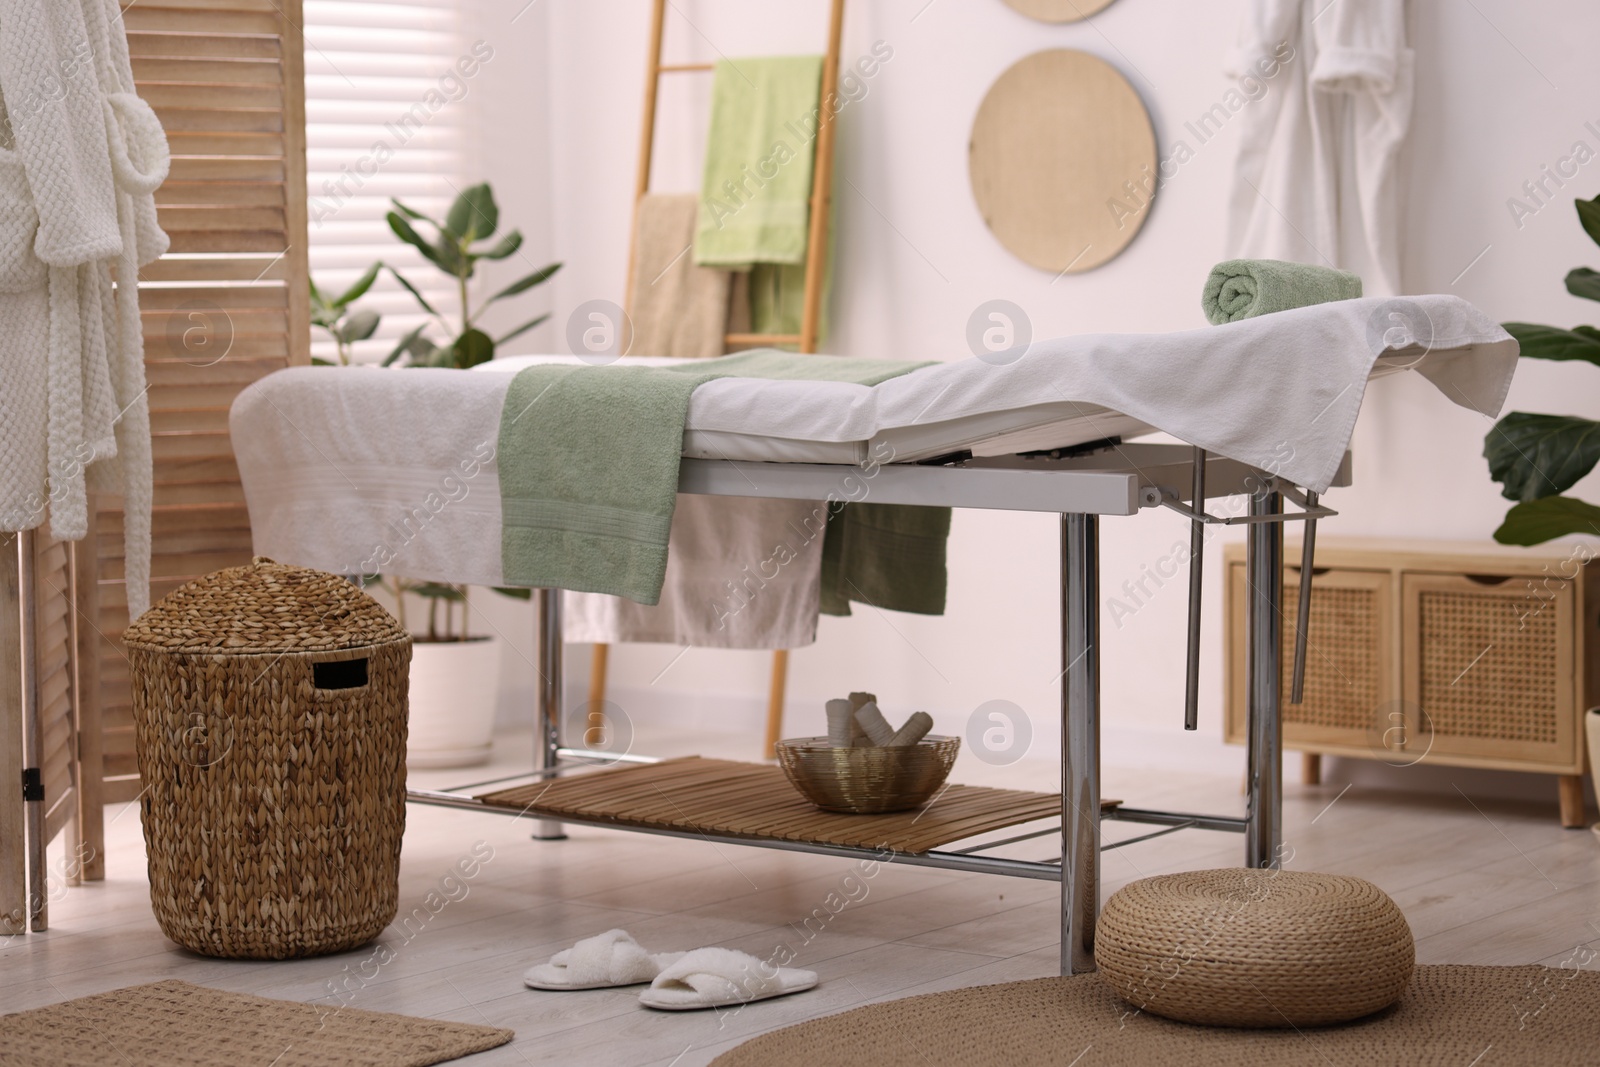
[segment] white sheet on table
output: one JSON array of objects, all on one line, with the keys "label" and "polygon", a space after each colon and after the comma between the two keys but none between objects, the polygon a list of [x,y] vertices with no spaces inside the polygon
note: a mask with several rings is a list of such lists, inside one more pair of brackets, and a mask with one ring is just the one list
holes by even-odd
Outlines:
[{"label": "white sheet on table", "polygon": [[[839,383],[720,379],[699,388],[692,398],[688,419],[691,445],[695,434],[780,440],[890,444],[916,439],[918,448],[894,451],[900,461],[971,447],[977,433],[988,439],[1003,425],[1017,429],[1077,413],[1084,428],[1063,445],[1126,433],[1111,412],[1237,460],[1268,469],[1319,492],[1327,489],[1349,443],[1368,380],[1386,354],[1384,372],[1411,366],[1435,384],[1451,402],[1491,415],[1498,413],[1514,371],[1517,344],[1498,324],[1457,296],[1431,296],[1348,300],[1177,333],[1079,335],[1034,343],[1014,361],[969,359],[934,366],[871,387]],[[495,369],[516,370],[532,361],[512,359]]]},{"label": "white sheet on table", "polygon": [[[1453,403],[1490,415],[1499,413],[1519,354],[1516,342],[1496,323],[1459,297],[1430,296],[1398,299],[1369,298],[1301,308],[1224,325],[1157,335],[1087,335],[1037,342],[1013,365],[995,366],[973,359],[892,380],[876,388],[878,432],[1047,401],[1099,404],[1223,456],[1265,469],[1320,493],[1329,486],[1349,445],[1371,371],[1387,347],[1402,351],[1417,345],[1416,368]],[[775,431],[783,425],[767,413]]]},{"label": "white sheet on table", "polygon": [[[1458,297],[1428,296],[1396,300],[1372,298],[1306,308],[1220,326],[1162,335],[1088,335],[1038,342],[1013,363],[1001,366],[975,359],[938,365],[874,386],[722,378],[697,389],[690,405],[686,440],[711,432],[728,459],[810,459],[805,455],[783,455],[782,441],[821,442],[857,455],[874,443],[918,435],[919,447],[947,452],[994,439],[1001,426],[1028,433],[1077,413],[1079,426],[1059,446],[1103,437],[1112,412],[1321,491],[1327,487],[1346,449],[1370,375],[1412,365],[1453,402],[1493,416],[1502,403],[1516,363],[1517,345],[1499,326]],[[507,360],[482,372],[316,368],[281,370],[244,390],[234,404],[230,424],[259,554],[345,574],[381,567],[386,573],[488,585],[500,585],[500,505],[493,451],[509,373],[527,361]]]}]

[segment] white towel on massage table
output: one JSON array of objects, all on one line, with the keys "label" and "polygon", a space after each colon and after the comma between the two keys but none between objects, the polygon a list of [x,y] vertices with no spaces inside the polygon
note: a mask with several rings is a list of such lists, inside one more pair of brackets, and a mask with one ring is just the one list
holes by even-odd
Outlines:
[{"label": "white towel on massage table", "polygon": [[[1498,413],[1514,370],[1518,346],[1498,325],[1458,297],[1430,296],[1396,300],[1369,299],[1321,305],[1193,331],[1156,335],[1087,335],[1039,342],[1007,366],[973,359],[931,367],[873,386],[722,378],[696,390],[687,416],[686,453],[738,459],[809,459],[817,442],[843,450],[844,460],[880,445],[914,439],[925,454],[974,449],[1026,428],[1038,446],[1068,446],[1108,435],[1098,430],[1150,426],[1319,491],[1327,488],[1347,448],[1370,375],[1412,366],[1454,403],[1491,415]],[[501,585],[499,492],[493,453],[508,376],[489,364],[479,371],[295,368],[270,375],[239,394],[229,421],[259,554],[340,573],[372,572],[485,585]]]},{"label": "white towel on massage table", "polygon": [[[723,379],[696,390],[689,414],[688,454],[699,454],[694,439],[715,433],[818,442],[889,442],[900,462],[970,447],[977,454],[994,454],[962,443],[971,424],[994,419],[1048,423],[1086,412],[1081,442],[1110,435],[1117,413],[1229,458],[1269,470],[1320,493],[1329,486],[1348,446],[1370,377],[1412,367],[1435,384],[1450,402],[1490,415],[1500,411],[1519,352],[1510,334],[1470,304],[1452,295],[1344,300],[1221,325],[1167,334],[1087,334],[1035,342],[1014,363],[1004,364],[1005,354],[944,364],[868,387],[835,383]],[[920,443],[914,456],[897,444],[913,436]]]}]

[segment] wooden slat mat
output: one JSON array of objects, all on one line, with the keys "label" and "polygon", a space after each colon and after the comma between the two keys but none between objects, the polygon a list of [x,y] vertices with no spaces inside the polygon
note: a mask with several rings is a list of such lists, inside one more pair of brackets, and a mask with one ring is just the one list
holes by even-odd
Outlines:
[{"label": "wooden slat mat", "polygon": [[949,843],[1018,824],[1061,815],[1059,795],[952,784],[921,810],[874,815],[850,815],[821,812],[800,796],[777,766],[688,757],[647,765],[618,768],[479,795],[485,805],[551,816],[570,816],[628,826],[680,830],[738,837],[770,839],[918,853]]}]

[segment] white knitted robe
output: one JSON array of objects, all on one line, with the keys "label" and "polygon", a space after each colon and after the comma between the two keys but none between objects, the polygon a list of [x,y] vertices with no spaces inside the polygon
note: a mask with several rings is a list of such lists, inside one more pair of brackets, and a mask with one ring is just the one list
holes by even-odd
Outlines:
[{"label": "white knitted robe", "polygon": [[126,592],[131,617],[148,607],[152,481],[150,437],[137,287],[138,268],[165,253],[169,242],[156,221],[153,193],[169,171],[168,145],[153,112],[136,96],[118,0],[0,0],[0,86],[6,126],[0,155],[0,530],[32,529],[49,517],[51,536],[70,541],[86,536],[88,488],[123,494]]}]

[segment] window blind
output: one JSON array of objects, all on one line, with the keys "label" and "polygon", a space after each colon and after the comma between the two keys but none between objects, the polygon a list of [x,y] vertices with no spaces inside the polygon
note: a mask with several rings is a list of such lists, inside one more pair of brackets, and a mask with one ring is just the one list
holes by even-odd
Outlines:
[{"label": "window blind", "polygon": [[[434,218],[442,218],[457,192],[471,183],[475,78],[495,55],[491,46],[463,32],[465,0],[304,0],[307,139],[309,262],[316,285],[329,296],[344,292],[376,259],[395,266],[448,319],[458,313],[459,301],[454,282],[395,237],[384,219],[393,197]],[[362,362],[380,360],[403,335],[427,319],[414,300],[386,272],[358,305],[380,313],[383,321],[373,339],[355,345],[355,358]],[[325,331],[313,330],[313,355],[332,360],[336,349]]]}]

